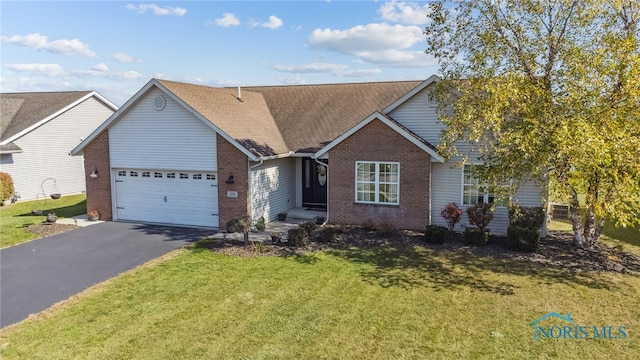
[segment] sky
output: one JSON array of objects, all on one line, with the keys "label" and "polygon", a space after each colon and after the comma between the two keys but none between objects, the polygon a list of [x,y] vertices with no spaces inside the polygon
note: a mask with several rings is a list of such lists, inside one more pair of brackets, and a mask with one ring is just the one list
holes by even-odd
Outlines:
[{"label": "sky", "polygon": [[185,1],[2,1],[0,5],[0,91],[8,92],[95,90],[117,105],[122,105],[151,79],[156,78],[213,86],[248,86],[413,80],[423,80],[436,73],[438,68],[433,58],[425,54],[426,42],[423,31],[426,24],[427,2],[393,1]]}]

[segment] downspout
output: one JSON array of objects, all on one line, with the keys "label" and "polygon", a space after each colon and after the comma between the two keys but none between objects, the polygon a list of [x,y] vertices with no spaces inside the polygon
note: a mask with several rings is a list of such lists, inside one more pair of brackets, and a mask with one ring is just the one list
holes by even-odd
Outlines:
[{"label": "downspout", "polygon": [[322,225],[326,225],[328,223],[329,219],[329,194],[330,196],[329,187],[330,182],[329,179],[329,170],[328,163],[324,163],[320,161],[316,158],[313,158],[316,163],[322,166],[326,167],[327,180],[326,184],[327,188],[327,201],[326,216],[325,220]]}]

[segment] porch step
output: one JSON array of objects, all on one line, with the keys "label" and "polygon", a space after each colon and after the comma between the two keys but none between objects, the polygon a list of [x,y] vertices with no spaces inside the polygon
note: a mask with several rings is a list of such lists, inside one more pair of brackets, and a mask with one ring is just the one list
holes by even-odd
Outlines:
[{"label": "porch step", "polygon": [[326,218],[327,212],[323,210],[319,210],[315,208],[300,207],[296,208],[292,208],[287,211],[288,215],[287,219],[292,218],[290,219],[307,220],[314,220],[317,216],[321,216]]}]

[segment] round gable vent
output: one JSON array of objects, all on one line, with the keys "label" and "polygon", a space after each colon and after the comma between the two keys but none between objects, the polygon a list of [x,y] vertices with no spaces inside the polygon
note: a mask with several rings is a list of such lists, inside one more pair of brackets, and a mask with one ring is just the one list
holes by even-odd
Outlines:
[{"label": "round gable vent", "polygon": [[156,96],[153,101],[153,106],[155,110],[160,111],[164,109],[166,105],[166,103],[165,99],[161,96]]}]

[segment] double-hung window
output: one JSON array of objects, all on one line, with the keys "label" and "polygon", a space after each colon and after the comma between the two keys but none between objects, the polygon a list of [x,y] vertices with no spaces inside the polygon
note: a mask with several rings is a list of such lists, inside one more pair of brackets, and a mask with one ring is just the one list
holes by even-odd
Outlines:
[{"label": "double-hung window", "polygon": [[506,204],[506,199],[500,197],[496,197],[492,192],[488,191],[487,187],[475,173],[474,175],[472,165],[464,165],[463,182],[463,194],[462,205],[475,205],[479,203],[495,203],[496,205],[503,206]]},{"label": "double-hung window", "polygon": [[358,161],[356,164],[356,203],[363,203],[397,205],[399,204],[399,168],[400,164],[395,162],[372,162]]}]

